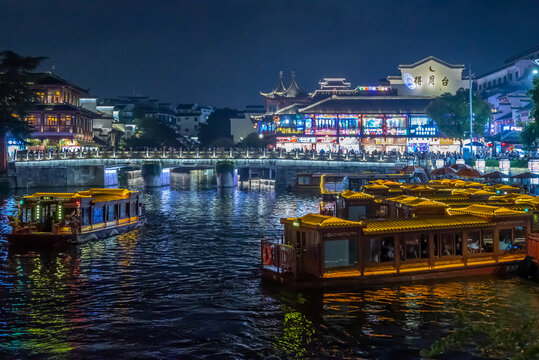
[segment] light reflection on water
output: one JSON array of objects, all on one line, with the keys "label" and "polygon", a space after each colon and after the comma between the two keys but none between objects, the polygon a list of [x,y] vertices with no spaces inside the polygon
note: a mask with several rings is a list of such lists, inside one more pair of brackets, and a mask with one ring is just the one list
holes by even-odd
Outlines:
[{"label": "light reflection on water", "polygon": [[[465,311],[477,320],[514,317],[524,313],[539,315],[539,291],[536,285],[520,279],[485,278],[470,280],[408,285],[351,291],[297,291],[264,285],[259,280],[259,240],[261,236],[280,236],[279,217],[300,215],[317,210],[316,197],[272,190],[250,191],[217,191],[210,186],[211,173],[193,172],[189,174],[173,174],[171,187],[144,191],[142,196],[148,220],[143,229],[69,250],[25,251],[8,248],[4,238],[0,239],[0,353],[4,358],[39,357],[63,358],[72,357],[96,358],[111,357],[146,358],[252,358],[272,356],[288,358],[315,357],[418,358],[418,351],[461,324],[454,312]],[[12,193],[0,195],[0,232],[8,231],[6,217],[16,206]],[[140,188],[141,183],[131,183],[132,188]]]}]

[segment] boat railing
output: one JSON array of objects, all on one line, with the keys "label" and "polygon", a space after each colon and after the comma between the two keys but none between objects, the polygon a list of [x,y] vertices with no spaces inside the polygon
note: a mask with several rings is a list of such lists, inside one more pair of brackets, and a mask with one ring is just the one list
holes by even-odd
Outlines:
[{"label": "boat railing", "polygon": [[263,269],[272,271],[280,274],[289,273],[294,273],[295,265],[295,252],[292,246],[283,244],[276,240],[264,238],[261,241],[261,261]]},{"label": "boat railing", "polygon": [[532,233],[529,235],[528,254],[529,255],[537,260],[539,260],[539,233]]}]

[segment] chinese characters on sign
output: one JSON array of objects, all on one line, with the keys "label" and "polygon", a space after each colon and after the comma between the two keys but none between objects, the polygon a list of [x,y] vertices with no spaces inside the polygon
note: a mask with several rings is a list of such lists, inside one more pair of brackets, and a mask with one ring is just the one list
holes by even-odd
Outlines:
[{"label": "chinese characters on sign", "polygon": [[[423,76],[419,75],[414,76],[409,73],[405,73],[403,76],[403,81],[409,89],[414,89],[417,87],[421,87],[428,79],[423,80]],[[435,86],[436,77],[435,75],[429,75],[427,85],[430,86]],[[441,80],[442,86],[447,87],[449,83],[449,79],[445,75],[444,78]],[[430,70],[433,71],[435,70]]]}]

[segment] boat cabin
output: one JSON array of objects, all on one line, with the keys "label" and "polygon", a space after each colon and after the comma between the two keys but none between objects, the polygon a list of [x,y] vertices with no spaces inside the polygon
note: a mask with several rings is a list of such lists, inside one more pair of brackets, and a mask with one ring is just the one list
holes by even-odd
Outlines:
[{"label": "boat cabin", "polygon": [[261,240],[262,271],[265,278],[297,285],[372,284],[417,279],[424,279],[487,274],[505,270],[509,266],[515,267],[527,254],[527,244],[530,231],[530,216],[525,212],[499,207],[472,205],[463,209],[449,210],[449,214],[444,215],[399,219],[351,221],[329,216],[310,214],[297,218],[283,218],[284,234],[281,242]]},{"label": "boat cabin", "polygon": [[18,212],[11,220],[13,231],[8,237],[14,240],[20,241],[40,238],[72,240],[90,234],[100,237],[116,233],[123,229],[129,229],[131,225],[139,223],[142,211],[138,192],[124,189],[92,189],[71,193],[36,193],[22,198],[19,202]]}]

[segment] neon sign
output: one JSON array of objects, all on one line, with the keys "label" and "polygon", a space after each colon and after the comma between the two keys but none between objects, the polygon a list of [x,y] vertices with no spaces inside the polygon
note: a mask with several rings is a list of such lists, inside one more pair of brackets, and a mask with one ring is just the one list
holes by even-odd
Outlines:
[{"label": "neon sign", "polygon": [[370,116],[372,117],[363,117],[363,122],[364,134],[367,135],[383,135],[383,119],[380,117]]},{"label": "neon sign", "polygon": [[411,125],[409,126],[410,132],[410,136],[438,136],[438,130],[433,120],[427,117],[410,117],[409,124]]}]

